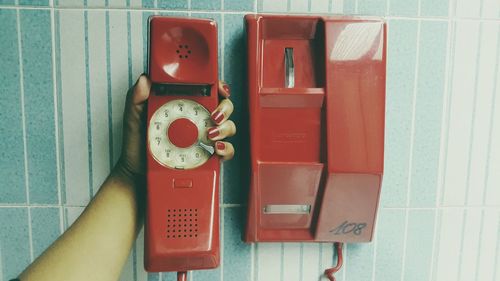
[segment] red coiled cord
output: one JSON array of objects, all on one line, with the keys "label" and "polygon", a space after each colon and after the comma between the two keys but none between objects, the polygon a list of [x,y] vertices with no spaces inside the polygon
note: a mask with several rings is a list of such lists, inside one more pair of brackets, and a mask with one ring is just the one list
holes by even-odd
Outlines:
[{"label": "red coiled cord", "polygon": [[342,253],[343,243],[337,242],[336,241],[335,246],[337,253],[337,264],[335,267],[331,268],[325,270],[324,273],[329,280],[332,281],[336,281],[336,280],[333,274],[340,270],[341,266],[342,268],[343,261],[343,257]]}]

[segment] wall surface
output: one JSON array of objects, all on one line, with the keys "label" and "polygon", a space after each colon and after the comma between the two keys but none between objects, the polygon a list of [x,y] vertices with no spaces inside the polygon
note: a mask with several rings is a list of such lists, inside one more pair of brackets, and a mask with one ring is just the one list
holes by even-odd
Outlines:
[{"label": "wall surface", "polygon": [[[283,13],[328,13],[378,15],[385,16],[389,25],[385,172],[376,236],[371,244],[347,245],[344,267],[337,276],[339,281],[389,280],[442,281],[469,280],[492,281],[500,278],[500,0],[261,0],[171,0],[0,0],[0,281],[14,277],[74,221],[104,180],[120,151],[121,120],[126,90],[145,69],[147,17],[156,14],[214,18],[219,24],[220,74],[230,85],[236,109],[233,119],[239,126],[239,134],[232,139],[237,149],[237,158],[224,164],[221,214],[222,264],[217,270],[193,272],[189,280],[287,280],[321,280],[321,271],[333,262],[332,244],[275,243],[271,244],[247,245],[241,242],[248,186],[248,139],[246,110],[244,32],[243,16],[248,13],[264,12]],[[175,280],[171,273],[147,274],[142,268],[143,242],[140,236],[123,272],[121,280]]]}]

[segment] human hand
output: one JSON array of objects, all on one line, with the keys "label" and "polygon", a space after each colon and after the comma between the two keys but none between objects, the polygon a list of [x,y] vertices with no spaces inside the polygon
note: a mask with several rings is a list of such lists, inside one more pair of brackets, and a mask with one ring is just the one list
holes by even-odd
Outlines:
[{"label": "human hand", "polygon": [[[121,155],[116,167],[123,173],[134,178],[136,180],[144,177],[146,170],[146,138],[147,118],[146,103],[150,93],[152,83],[146,75],[141,75],[134,86],[130,88],[127,94],[123,123],[123,143]],[[236,127],[233,121],[228,120],[234,108],[232,103],[228,98],[230,95],[229,87],[223,82],[219,82],[218,88],[219,94],[223,99],[211,115],[217,126],[209,128],[207,132],[209,139],[215,141],[215,153],[220,156],[223,160],[228,160],[234,157],[234,148],[232,144],[228,142],[222,141],[224,138],[232,136],[236,133]]]}]

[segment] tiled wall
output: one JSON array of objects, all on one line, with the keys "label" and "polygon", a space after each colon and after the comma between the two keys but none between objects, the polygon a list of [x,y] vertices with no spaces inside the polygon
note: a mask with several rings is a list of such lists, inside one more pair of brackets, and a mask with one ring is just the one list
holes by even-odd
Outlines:
[{"label": "tiled wall", "polygon": [[[239,126],[239,134],[232,139],[237,149],[236,159],[224,164],[221,213],[222,265],[216,270],[194,272],[189,280],[304,280],[319,280],[322,270],[333,263],[332,245],[299,243],[246,245],[241,240],[248,187],[248,140],[245,83],[243,14],[256,12],[365,14],[386,16],[389,27],[385,173],[376,236],[371,244],[348,245],[345,254],[345,264],[338,276],[338,281],[390,280],[441,281],[469,280],[492,281],[500,278],[500,0],[275,0],[175,0],[0,0],[0,281],[13,277],[46,248],[79,214],[107,175],[120,150],[121,120],[126,90],[145,69],[146,20],[149,15],[156,14],[214,18],[218,21],[220,34],[220,76],[231,84],[236,110],[233,118]],[[174,280],[173,274],[146,274],[142,267],[142,235],[132,251],[121,280]]]}]

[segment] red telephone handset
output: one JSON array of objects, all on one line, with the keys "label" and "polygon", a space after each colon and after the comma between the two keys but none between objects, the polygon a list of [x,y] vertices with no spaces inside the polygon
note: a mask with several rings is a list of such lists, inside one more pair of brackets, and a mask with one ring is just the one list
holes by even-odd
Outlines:
[{"label": "red telephone handset", "polygon": [[191,19],[154,16],[150,18],[149,41],[149,76],[153,83],[148,105],[147,124],[147,203],[145,227],[145,251],[144,262],[146,270],[151,272],[168,271],[180,271],[215,268],[219,263],[219,158],[214,155],[213,142],[207,138],[207,128],[214,126],[209,115],[218,105],[217,27],[215,21],[202,19]]}]

